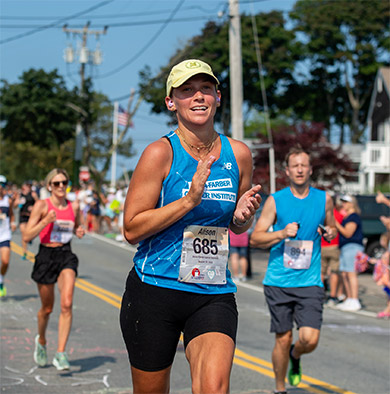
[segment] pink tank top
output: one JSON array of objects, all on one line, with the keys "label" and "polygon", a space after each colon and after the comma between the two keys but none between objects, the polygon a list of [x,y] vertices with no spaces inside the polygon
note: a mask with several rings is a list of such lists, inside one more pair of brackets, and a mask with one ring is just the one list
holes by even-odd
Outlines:
[{"label": "pink tank top", "polygon": [[249,235],[247,231],[241,234],[236,234],[232,231],[229,228],[230,244],[233,247],[247,247],[249,243]]},{"label": "pink tank top", "polygon": [[68,204],[66,209],[62,210],[58,209],[51,203],[50,198],[45,200],[48,205],[48,211],[53,210],[56,212],[56,221],[47,225],[40,233],[40,241],[45,244],[50,243],[60,243],[65,244],[71,241],[73,234],[74,227],[75,223],[75,217],[72,206],[71,202],[67,201]]}]

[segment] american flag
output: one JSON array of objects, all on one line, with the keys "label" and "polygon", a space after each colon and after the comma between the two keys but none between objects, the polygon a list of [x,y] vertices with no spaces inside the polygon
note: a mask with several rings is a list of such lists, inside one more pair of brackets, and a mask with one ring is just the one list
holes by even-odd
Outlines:
[{"label": "american flag", "polygon": [[[129,114],[122,108],[124,107],[119,106],[118,111],[118,124],[122,126],[127,126],[129,118]],[[130,121],[130,126],[132,126],[131,122]]]}]

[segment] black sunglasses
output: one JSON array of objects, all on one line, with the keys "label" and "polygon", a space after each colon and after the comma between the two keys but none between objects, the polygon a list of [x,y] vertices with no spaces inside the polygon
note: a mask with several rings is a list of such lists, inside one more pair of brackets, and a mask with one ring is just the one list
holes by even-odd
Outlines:
[{"label": "black sunglasses", "polygon": [[59,187],[61,183],[63,186],[67,186],[68,184],[68,180],[64,180],[66,181],[54,181],[50,183],[56,187]]}]

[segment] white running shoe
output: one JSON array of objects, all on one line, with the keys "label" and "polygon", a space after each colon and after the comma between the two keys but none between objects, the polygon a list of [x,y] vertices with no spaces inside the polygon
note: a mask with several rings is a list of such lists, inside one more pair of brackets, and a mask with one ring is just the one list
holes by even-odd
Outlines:
[{"label": "white running shoe", "polygon": [[35,347],[33,357],[35,362],[38,366],[43,367],[46,365],[47,361],[47,357],[46,346],[41,345],[39,342],[39,333],[35,338]]},{"label": "white running shoe", "polygon": [[55,366],[57,370],[69,370],[70,368],[70,366],[66,352],[57,352],[54,357],[52,362],[54,366]]},{"label": "white running shoe", "polygon": [[361,305],[358,299],[356,299],[348,298],[346,301],[338,305],[337,304],[337,309],[339,309],[343,311],[357,311],[361,309]]}]

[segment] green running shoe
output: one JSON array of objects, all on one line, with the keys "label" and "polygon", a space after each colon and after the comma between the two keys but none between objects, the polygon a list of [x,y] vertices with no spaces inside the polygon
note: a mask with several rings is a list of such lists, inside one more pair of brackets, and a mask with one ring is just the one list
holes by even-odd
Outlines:
[{"label": "green running shoe", "polygon": [[3,297],[5,297],[7,294],[7,290],[3,283],[1,283],[0,286],[0,298]]},{"label": "green running shoe", "polygon": [[70,365],[68,361],[67,354],[64,352],[57,352],[54,357],[53,360],[53,364],[57,369],[58,370],[68,370],[70,369]]},{"label": "green running shoe", "polygon": [[35,338],[35,346],[34,355],[33,357],[35,362],[38,366],[43,367],[47,364],[47,357],[46,346],[41,345],[38,340],[39,340],[39,333]]},{"label": "green running shoe", "polygon": [[292,345],[290,351],[290,368],[288,372],[288,377],[289,383],[293,386],[297,386],[301,381],[302,375],[302,371],[300,363],[300,359],[296,359],[292,356],[292,352],[294,345]]}]

